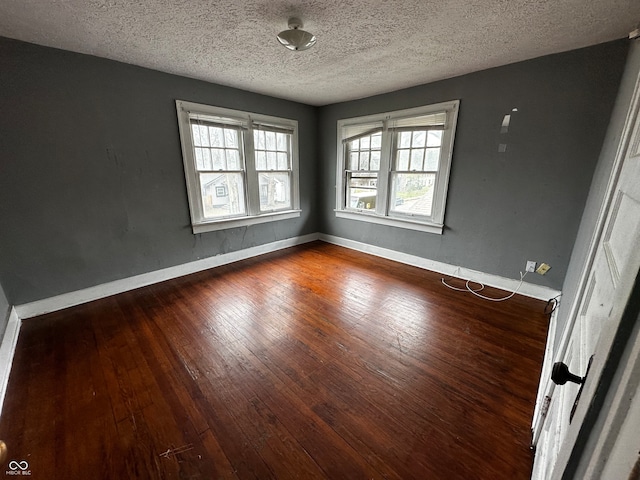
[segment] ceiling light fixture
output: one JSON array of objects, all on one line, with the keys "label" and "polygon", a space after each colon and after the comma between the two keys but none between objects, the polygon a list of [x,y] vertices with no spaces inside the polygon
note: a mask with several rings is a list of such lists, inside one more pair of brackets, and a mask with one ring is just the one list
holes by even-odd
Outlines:
[{"label": "ceiling light fixture", "polygon": [[305,50],[315,45],[317,39],[314,35],[302,29],[303,25],[301,19],[293,17],[288,20],[289,30],[285,30],[279,33],[277,36],[278,41],[286,48],[294,51],[300,51]]}]

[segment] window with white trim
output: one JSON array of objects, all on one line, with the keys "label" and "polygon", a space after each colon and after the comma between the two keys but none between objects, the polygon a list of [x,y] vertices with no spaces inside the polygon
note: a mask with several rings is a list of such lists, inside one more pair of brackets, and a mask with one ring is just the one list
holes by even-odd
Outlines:
[{"label": "window with white trim", "polygon": [[449,176],[459,100],[439,104],[357,118],[338,120],[338,159],[336,216],[436,233],[442,233]]},{"label": "window with white trim", "polygon": [[176,104],[193,231],[197,233],[296,217],[300,215],[299,203],[297,121],[275,117],[187,102],[177,100]]}]

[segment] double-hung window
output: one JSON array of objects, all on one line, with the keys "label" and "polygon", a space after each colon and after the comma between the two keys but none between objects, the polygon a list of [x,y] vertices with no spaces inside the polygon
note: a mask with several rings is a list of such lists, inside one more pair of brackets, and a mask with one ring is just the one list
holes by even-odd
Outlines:
[{"label": "double-hung window", "polygon": [[453,101],[434,105],[338,121],[338,147],[337,198],[336,215],[340,217],[371,222],[436,233],[442,233],[449,175],[459,101]]},{"label": "double-hung window", "polygon": [[197,233],[299,216],[297,121],[181,101],[176,101],[193,232]]}]

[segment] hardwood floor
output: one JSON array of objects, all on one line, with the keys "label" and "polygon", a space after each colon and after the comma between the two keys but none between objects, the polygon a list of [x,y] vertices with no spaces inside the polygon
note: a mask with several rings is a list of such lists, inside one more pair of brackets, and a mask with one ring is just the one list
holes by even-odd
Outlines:
[{"label": "hardwood floor", "polygon": [[498,304],[444,288],[437,274],[319,242],[315,242],[24,321],[21,331],[0,424],[0,435],[9,447],[9,460],[27,461],[33,479],[161,478],[190,479],[238,478],[243,479],[528,479],[531,472],[530,429],[547,328],[544,303],[519,296]]}]

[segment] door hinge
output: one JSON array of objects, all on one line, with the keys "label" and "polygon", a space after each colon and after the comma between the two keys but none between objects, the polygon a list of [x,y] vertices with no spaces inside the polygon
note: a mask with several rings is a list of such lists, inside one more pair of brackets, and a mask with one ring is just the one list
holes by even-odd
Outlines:
[{"label": "door hinge", "polygon": [[541,418],[542,417],[546,417],[546,416],[548,412],[551,400],[551,396],[547,395],[544,398],[540,413]]}]

